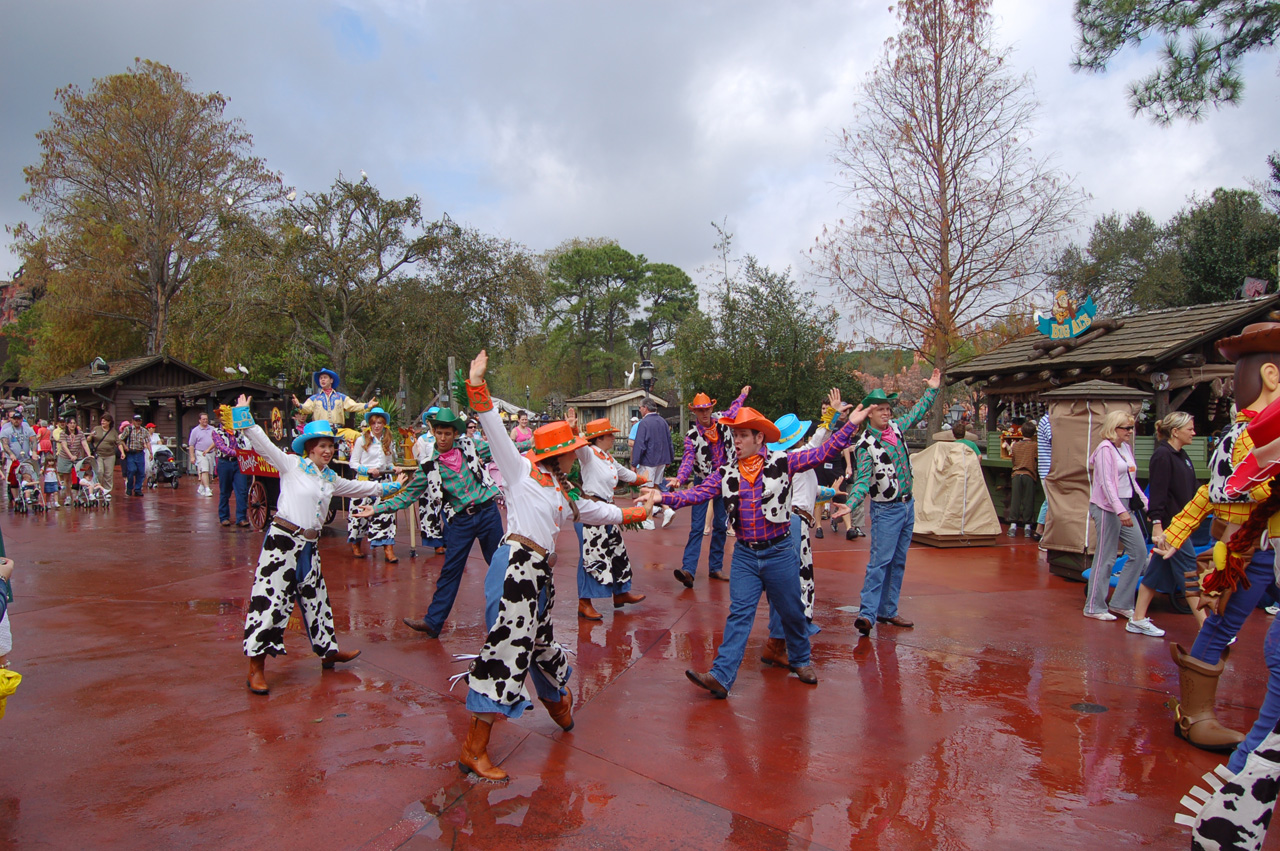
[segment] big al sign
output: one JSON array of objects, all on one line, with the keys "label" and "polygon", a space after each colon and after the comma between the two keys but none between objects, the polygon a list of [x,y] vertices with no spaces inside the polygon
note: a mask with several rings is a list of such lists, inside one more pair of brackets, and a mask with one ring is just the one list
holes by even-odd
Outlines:
[{"label": "big al sign", "polygon": [[1091,296],[1087,298],[1083,305],[1076,306],[1071,301],[1066,291],[1058,291],[1055,296],[1053,308],[1049,316],[1038,316],[1038,331],[1051,339],[1067,339],[1079,336],[1088,330],[1093,323],[1096,309]]}]

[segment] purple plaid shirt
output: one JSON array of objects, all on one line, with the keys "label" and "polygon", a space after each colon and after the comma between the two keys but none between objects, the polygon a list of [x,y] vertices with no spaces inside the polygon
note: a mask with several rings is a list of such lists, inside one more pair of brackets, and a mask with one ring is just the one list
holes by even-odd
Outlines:
[{"label": "purple plaid shirt", "polygon": [[212,438],[213,443],[213,447],[218,457],[224,459],[235,460],[237,456],[236,449],[236,441],[234,437],[220,428],[214,430]]},{"label": "purple plaid shirt", "polygon": [[[754,484],[742,479],[739,495],[739,516],[735,530],[739,539],[748,542],[766,541],[786,534],[790,529],[788,524],[773,523],[764,517],[761,506],[765,477],[759,476]],[[850,443],[857,429],[853,424],[847,423],[819,446],[800,449],[787,453],[789,475],[794,475],[837,458],[842,450]],[[663,504],[674,509],[705,502],[720,494],[721,475],[718,470],[694,488],[663,494]]]},{"label": "purple plaid shirt", "polygon": [[[692,474],[696,450],[694,441],[686,434],[684,441],[684,449],[680,466],[676,477],[678,485],[684,485],[689,481]],[[721,417],[735,417],[745,401],[746,393],[742,393],[732,404],[727,411],[712,414],[712,427],[717,427],[717,420]],[[722,441],[718,441],[711,445],[712,469],[719,469],[725,462],[725,449]]]}]

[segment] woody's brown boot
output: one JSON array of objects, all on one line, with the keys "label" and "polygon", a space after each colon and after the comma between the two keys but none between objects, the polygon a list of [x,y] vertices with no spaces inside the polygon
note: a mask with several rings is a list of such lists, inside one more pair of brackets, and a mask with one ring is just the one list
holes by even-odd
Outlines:
[{"label": "woody's brown boot", "polygon": [[351,541],[351,549],[353,557],[358,558],[364,558],[367,556],[363,551],[361,541]]},{"label": "woody's brown boot", "polygon": [[492,764],[487,754],[487,747],[490,737],[492,722],[483,720],[477,715],[472,714],[468,732],[458,764],[463,773],[474,774],[482,780],[495,783],[505,782],[510,778],[506,772]]},{"label": "woody's brown boot", "polygon": [[566,732],[572,730],[574,723],[571,712],[573,701],[572,691],[566,688],[566,694],[559,700],[554,702],[539,698],[548,711],[553,721]]},{"label": "woody's brown boot", "polygon": [[254,694],[265,695],[269,693],[269,688],[265,676],[265,654],[249,657],[249,674],[246,684],[249,690]]},{"label": "woody's brown boot", "polygon": [[786,649],[785,639],[775,638],[769,638],[766,642],[760,658],[762,662],[768,665],[786,668],[790,667]]},{"label": "woody's brown boot", "polygon": [[1178,643],[1170,643],[1171,656],[1179,669],[1181,701],[1175,705],[1175,733],[1197,747],[1208,751],[1229,752],[1244,739],[1244,734],[1225,727],[1217,720],[1214,711],[1218,681],[1225,667],[1226,653],[1216,665],[1210,665],[1194,658]]}]

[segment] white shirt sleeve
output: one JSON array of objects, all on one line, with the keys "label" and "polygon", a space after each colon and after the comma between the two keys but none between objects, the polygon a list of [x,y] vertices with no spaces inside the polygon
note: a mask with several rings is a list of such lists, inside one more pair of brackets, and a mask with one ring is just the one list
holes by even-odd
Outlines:
[{"label": "white shirt sleeve", "polygon": [[298,456],[286,454],[270,440],[261,427],[255,424],[242,432],[249,442],[253,449],[279,471],[291,470],[298,465]]},{"label": "white shirt sleeve", "polygon": [[481,425],[487,435],[492,435],[489,444],[492,457],[504,479],[508,481],[514,481],[530,474],[532,463],[518,451],[514,443],[504,428],[496,408],[487,411],[477,414]]}]

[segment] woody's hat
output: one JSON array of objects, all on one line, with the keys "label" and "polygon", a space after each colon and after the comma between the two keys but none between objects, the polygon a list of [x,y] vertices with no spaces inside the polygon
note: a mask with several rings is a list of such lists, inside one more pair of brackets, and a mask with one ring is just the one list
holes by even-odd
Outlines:
[{"label": "woody's hat", "polygon": [[1254,448],[1233,471],[1226,482],[1225,489],[1227,496],[1233,499],[1280,473],[1280,402],[1273,402],[1265,408],[1263,412],[1249,422],[1246,430],[1254,443]]},{"label": "woody's hat", "polygon": [[556,421],[540,427],[533,432],[534,448],[525,453],[527,458],[534,462],[545,460],[564,454],[576,451],[577,449],[587,445],[587,441],[582,437],[574,435],[572,429],[566,421]]},{"label": "woody's hat", "polygon": [[706,393],[698,392],[688,406],[689,410],[702,410],[711,409],[715,407],[717,400],[709,398]]},{"label": "woody's hat", "polygon": [[886,394],[883,389],[876,388],[865,396],[859,405],[864,408],[883,404],[892,405],[896,403],[899,395],[898,393]]},{"label": "woody's hat", "polygon": [[619,433],[617,429],[613,427],[609,419],[605,418],[600,418],[587,423],[584,428],[583,437],[585,440],[590,441],[606,435]]},{"label": "woody's hat", "polygon": [[719,418],[718,422],[731,428],[739,428],[755,430],[764,434],[767,442],[777,442],[781,436],[779,428],[770,420],[754,408],[744,406],[740,408],[736,416]]},{"label": "woody's hat", "polygon": [[1258,353],[1280,353],[1280,322],[1262,322],[1246,325],[1240,334],[1219,340],[1217,344],[1218,350],[1229,362],[1236,363],[1243,355]]}]

